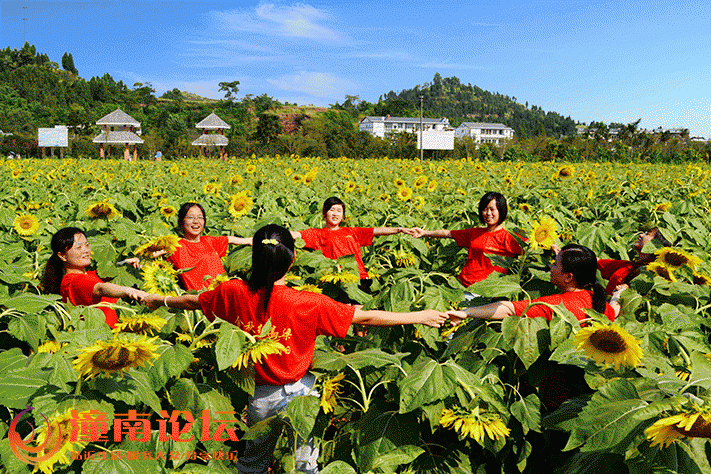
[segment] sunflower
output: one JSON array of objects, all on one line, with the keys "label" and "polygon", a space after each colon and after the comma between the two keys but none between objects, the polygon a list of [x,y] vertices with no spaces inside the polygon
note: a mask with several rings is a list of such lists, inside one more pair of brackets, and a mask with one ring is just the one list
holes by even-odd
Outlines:
[{"label": "sunflower", "polygon": [[163,206],[160,208],[160,212],[164,217],[168,218],[172,218],[177,214],[177,210],[172,206]]},{"label": "sunflower", "polygon": [[296,290],[301,291],[307,291],[309,292],[321,294],[322,293],[322,289],[315,285],[311,284],[305,284],[303,285],[292,287]]},{"label": "sunflower", "polygon": [[352,181],[348,181],[344,189],[344,192],[348,193],[353,192],[356,188],[356,183]]},{"label": "sunflower", "polygon": [[237,368],[239,370],[248,366],[251,361],[252,364],[260,362],[265,356],[273,354],[278,355],[287,352],[287,348],[279,342],[270,338],[264,338],[253,343],[249,342],[243,346],[242,352],[237,359],[232,365],[233,368]]},{"label": "sunflower", "polygon": [[291,168],[287,168],[284,170],[284,174],[287,176],[289,176],[293,173],[293,169]]},{"label": "sunflower", "polygon": [[519,209],[527,213],[532,211],[532,207],[527,203],[523,203],[519,205]]},{"label": "sunflower", "polygon": [[547,216],[543,216],[540,220],[534,227],[529,237],[529,240],[533,248],[550,249],[552,244],[554,243],[557,236],[557,223],[551,218]]},{"label": "sunflower", "polygon": [[390,199],[390,195],[386,193],[381,193],[379,196],[379,200],[383,201],[387,201]]},{"label": "sunflower", "polygon": [[400,178],[395,178],[393,182],[396,187],[399,188],[403,187],[406,183],[404,179]]},{"label": "sunflower", "polygon": [[22,170],[18,168],[15,168],[11,173],[11,177],[14,179],[18,179],[21,175],[22,174]]},{"label": "sunflower", "polygon": [[246,173],[252,174],[255,173],[257,169],[256,165],[252,164],[248,164],[245,168]]},{"label": "sunflower", "polygon": [[646,269],[652,272],[656,275],[666,279],[669,281],[673,282],[677,281],[674,271],[674,269],[670,268],[663,264],[655,261],[651,263],[647,264]]},{"label": "sunflower", "polygon": [[91,346],[80,349],[73,365],[80,376],[86,375],[90,378],[103,372],[106,377],[115,372],[126,372],[132,368],[145,366],[158,356],[157,351],[158,345],[154,343],[159,337],[149,339],[145,336],[140,337],[126,334],[122,334],[114,337],[113,341],[98,341]]},{"label": "sunflower", "polygon": [[381,275],[381,274],[373,270],[369,270],[367,271],[368,275],[368,278],[371,279],[375,280],[380,279]]},{"label": "sunflower", "polygon": [[213,278],[209,285],[207,289],[209,290],[213,290],[214,289],[220,284],[230,280],[230,276],[225,273],[223,273]]},{"label": "sunflower", "polygon": [[243,178],[241,175],[237,174],[238,175],[231,175],[228,182],[232,186],[238,186],[243,182]]},{"label": "sunflower", "polygon": [[296,173],[292,175],[291,178],[294,183],[301,183],[303,179],[301,175],[297,173]]},{"label": "sunflower", "polygon": [[58,352],[62,345],[64,345],[55,340],[41,344],[36,352],[41,353],[54,353]]},{"label": "sunflower", "polygon": [[426,201],[425,201],[424,197],[420,196],[416,196],[413,201],[414,207],[416,209],[421,209],[424,205]]},{"label": "sunflower", "polygon": [[393,256],[395,259],[396,266],[405,267],[413,266],[417,264],[417,259],[414,254],[410,252],[403,249],[393,251]]},{"label": "sunflower", "polygon": [[343,283],[354,283],[360,281],[359,275],[354,274],[349,272],[341,272],[337,273],[328,273],[324,275],[319,280],[323,282],[328,282],[337,284],[342,282]]},{"label": "sunflower", "polygon": [[414,189],[421,189],[426,183],[427,185],[428,180],[427,176],[421,175],[416,179],[413,185]]},{"label": "sunflower", "polygon": [[174,253],[179,246],[180,248],[179,237],[172,235],[166,235],[154,239],[145,244],[142,245],[135,249],[134,253],[139,256],[145,258],[152,258],[154,253],[160,251],[165,251],[166,256]]},{"label": "sunflower", "polygon": [[231,197],[228,207],[228,211],[233,218],[238,218],[247,215],[253,206],[253,200],[249,197],[245,191],[243,191]]},{"label": "sunflower", "polygon": [[701,259],[692,254],[686,252],[682,250],[670,247],[665,247],[655,252],[656,258],[656,262],[663,264],[669,268],[674,269],[680,268],[682,265],[686,265],[693,269],[694,269],[701,263]]},{"label": "sunflower", "polygon": [[189,175],[189,171],[187,170],[180,170],[179,175],[182,177],[187,177]]},{"label": "sunflower", "polygon": [[662,447],[668,446],[678,439],[689,438],[711,438],[711,407],[704,405],[700,406],[692,402],[692,407],[682,407],[681,412],[668,416],[657,421],[645,430],[646,437],[651,442],[651,446],[662,445]]},{"label": "sunflower", "polygon": [[122,317],[120,321],[115,326],[112,332],[116,333],[152,334],[153,332],[161,329],[167,322],[165,319],[158,316],[147,314],[143,314],[128,318]]},{"label": "sunflower", "polygon": [[447,168],[443,165],[441,165],[437,167],[437,173],[441,173],[439,174],[445,173],[447,172]]},{"label": "sunflower", "polygon": [[180,170],[177,164],[175,164],[171,167],[170,172],[171,174],[176,175],[180,173]]},{"label": "sunflower", "polygon": [[203,192],[206,194],[215,194],[215,195],[219,194],[220,188],[221,190],[221,185],[218,183],[212,183],[208,182],[203,185]]},{"label": "sunflower", "polygon": [[657,212],[657,211],[661,212],[665,212],[671,209],[673,203],[669,202],[666,202],[655,205],[652,211],[653,212]]},{"label": "sunflower", "polygon": [[424,169],[422,165],[417,165],[413,167],[412,170],[414,174],[422,174],[424,171]]},{"label": "sunflower", "polygon": [[13,227],[17,233],[21,236],[25,237],[33,235],[38,230],[39,226],[39,222],[37,218],[33,215],[29,214],[23,214],[25,215],[20,215],[15,218],[13,223]]},{"label": "sunflower", "polygon": [[711,277],[707,274],[702,272],[698,272],[694,271],[693,274],[693,280],[695,284],[705,286],[711,286]]},{"label": "sunflower", "polygon": [[402,201],[406,201],[411,199],[413,195],[413,193],[412,189],[406,186],[404,186],[399,188],[397,194],[398,198]]},{"label": "sunflower", "polygon": [[46,424],[38,428],[37,433],[37,443],[38,447],[44,447],[40,451],[36,452],[36,458],[28,460],[35,464],[35,470],[32,472],[40,471],[44,474],[50,474],[54,473],[54,466],[56,463],[67,465],[71,463],[71,453],[80,453],[86,447],[86,443],[79,441],[71,441],[71,435],[73,430],[71,409],[68,409],[62,413],[57,412],[46,421]]},{"label": "sunflower", "polygon": [[164,260],[159,259],[148,263],[143,267],[141,272],[144,279],[143,289],[147,292],[164,296],[176,296],[178,293],[178,281],[176,272],[172,265]]},{"label": "sunflower", "polygon": [[320,404],[325,414],[332,412],[337,404],[337,397],[341,392],[341,386],[339,383],[345,376],[342,372],[324,382],[322,386],[322,391]]},{"label": "sunflower", "polygon": [[482,444],[487,436],[492,440],[496,441],[500,438],[506,438],[510,433],[510,429],[507,428],[500,416],[496,413],[484,411],[477,407],[472,410],[468,410],[458,407],[451,409],[443,409],[441,415],[439,424],[443,427],[453,429],[459,433],[462,438],[467,437],[473,438],[477,442]]},{"label": "sunflower", "polygon": [[426,188],[428,192],[432,192],[436,190],[438,184],[436,181],[432,180],[431,182],[430,180]]},{"label": "sunflower", "polygon": [[314,182],[316,175],[315,173],[311,172],[310,172],[303,176],[303,183],[307,185],[308,185]]},{"label": "sunflower", "polygon": [[580,329],[575,336],[575,343],[578,349],[583,349],[588,357],[592,358],[599,363],[604,363],[606,368],[609,365],[614,365],[616,370],[622,365],[632,367],[637,367],[643,355],[643,351],[640,346],[638,341],[623,328],[616,324],[606,325],[594,321],[590,326]]},{"label": "sunflower", "polygon": [[98,219],[105,219],[110,220],[115,218],[120,215],[116,208],[106,200],[105,201],[93,203],[87,207],[86,212],[87,216]]},{"label": "sunflower", "polygon": [[551,177],[551,181],[553,181],[557,179],[564,178],[572,177],[574,173],[574,169],[573,167],[568,165],[564,165],[559,168]]}]

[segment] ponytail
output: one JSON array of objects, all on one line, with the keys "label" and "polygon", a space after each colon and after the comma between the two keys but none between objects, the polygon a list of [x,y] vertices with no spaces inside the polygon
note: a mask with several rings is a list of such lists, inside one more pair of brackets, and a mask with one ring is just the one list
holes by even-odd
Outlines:
[{"label": "ponytail", "polygon": [[42,279],[42,285],[43,293],[48,294],[60,294],[61,281],[65,273],[64,262],[59,258],[58,254],[67,252],[74,244],[75,235],[79,234],[85,235],[81,229],[74,227],[67,227],[61,229],[54,234],[51,240],[51,246],[52,254],[45,267]]},{"label": "ponytail", "polygon": [[561,249],[561,264],[564,270],[572,274],[575,279],[578,288],[591,291],[592,295],[592,309],[604,315],[606,307],[606,297],[604,288],[597,281],[596,273],[597,271],[597,258],[595,253],[589,248],[576,244],[568,244]]},{"label": "ponytail", "polygon": [[270,224],[257,230],[253,238],[252,255],[252,270],[247,282],[250,289],[255,292],[264,289],[264,310],[266,313],[274,283],[286,274],[292,264],[294,255],[294,240],[289,231],[283,227],[274,224]]}]

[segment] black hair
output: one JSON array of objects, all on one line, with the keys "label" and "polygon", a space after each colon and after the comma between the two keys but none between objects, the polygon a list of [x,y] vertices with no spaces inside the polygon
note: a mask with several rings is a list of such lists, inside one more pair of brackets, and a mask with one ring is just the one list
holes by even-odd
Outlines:
[{"label": "black hair", "polygon": [[561,249],[560,256],[560,260],[563,270],[572,274],[575,279],[577,288],[585,289],[592,292],[592,306],[595,311],[604,314],[606,307],[606,299],[604,287],[598,283],[596,275],[597,271],[597,256],[592,250],[584,246],[576,244],[568,244]]},{"label": "black hair", "polygon": [[184,220],[186,216],[188,211],[193,207],[198,207],[201,211],[203,215],[205,227],[207,226],[207,219],[205,211],[203,207],[199,203],[195,202],[185,202],[180,208],[177,214],[178,229],[182,232]]},{"label": "black hair", "polygon": [[52,254],[45,267],[42,279],[42,286],[44,294],[60,294],[61,281],[65,273],[64,263],[58,256],[59,253],[65,253],[73,247],[76,234],[87,236],[82,229],[75,227],[66,227],[57,231],[53,236],[51,240],[51,246]]},{"label": "black hair", "polygon": [[325,219],[326,214],[331,207],[335,205],[341,205],[343,209],[344,216],[345,218],[345,211],[346,207],[342,200],[337,197],[333,196],[326,199],[323,205],[322,214]]},{"label": "black hair", "polygon": [[482,216],[484,210],[493,199],[496,203],[497,209],[499,213],[499,217],[497,225],[505,221],[508,213],[508,207],[506,198],[501,193],[495,192],[487,192],[480,200],[478,206],[478,216],[481,223],[484,224],[485,222]]},{"label": "black hair", "polygon": [[264,309],[266,313],[274,283],[285,275],[293,262],[294,252],[294,240],[289,231],[283,227],[275,224],[269,224],[257,230],[253,236],[252,257],[252,266],[251,273],[247,281],[249,287],[252,291],[265,290],[264,299]]}]

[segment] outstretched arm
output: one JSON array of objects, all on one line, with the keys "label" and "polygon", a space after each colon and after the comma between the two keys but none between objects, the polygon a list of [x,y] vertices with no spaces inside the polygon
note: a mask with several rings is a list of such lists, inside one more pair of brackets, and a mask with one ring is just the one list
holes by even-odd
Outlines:
[{"label": "outstretched arm", "polygon": [[146,296],[140,300],[152,309],[156,309],[162,306],[179,309],[200,309],[198,295],[194,294],[187,294],[179,296],[167,296],[167,297],[155,294],[146,294]]},{"label": "outstretched arm", "polygon": [[377,326],[390,326],[419,323],[438,328],[448,319],[447,313],[431,310],[426,310],[413,312],[401,313],[377,310],[363,310],[357,306],[352,323]]},{"label": "outstretched arm", "polygon": [[94,285],[92,292],[92,295],[97,298],[105,297],[114,298],[127,298],[138,301],[140,301],[149,294],[144,291],[133,288],[106,282],[102,282]]},{"label": "outstretched arm", "polygon": [[462,320],[468,317],[490,320],[502,320],[508,316],[512,316],[516,314],[513,304],[509,301],[500,301],[476,307],[472,307],[466,308],[461,311],[450,311],[448,314],[452,320]]},{"label": "outstretched arm", "polygon": [[412,229],[411,235],[418,238],[424,237],[445,238],[452,238],[452,234],[450,230],[445,229],[429,231],[417,227]]},{"label": "outstretched arm", "polygon": [[252,238],[250,237],[244,237],[228,236],[228,240],[229,244],[242,245],[247,245],[251,246],[252,244]]},{"label": "outstretched arm", "polygon": [[377,227],[373,229],[373,236],[391,235],[401,233],[405,230],[401,227]]}]

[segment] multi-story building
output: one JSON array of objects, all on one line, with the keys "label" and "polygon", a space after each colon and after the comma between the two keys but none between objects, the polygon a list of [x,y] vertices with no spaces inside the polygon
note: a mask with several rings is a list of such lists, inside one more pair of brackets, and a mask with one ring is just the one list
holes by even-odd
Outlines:
[{"label": "multi-story building", "polygon": [[[360,123],[359,130],[367,132],[374,136],[383,137],[388,133],[413,132],[419,131],[420,127],[420,118],[402,117],[394,117],[388,116],[366,116]],[[432,118],[422,118],[422,123],[423,131],[434,130],[442,130],[451,129],[447,118],[434,119]]]},{"label": "multi-story building", "polygon": [[513,138],[514,133],[514,129],[500,123],[489,123],[467,122],[462,122],[455,130],[455,138],[460,138],[469,137],[473,138],[476,143],[492,143],[498,145],[504,140]]}]

